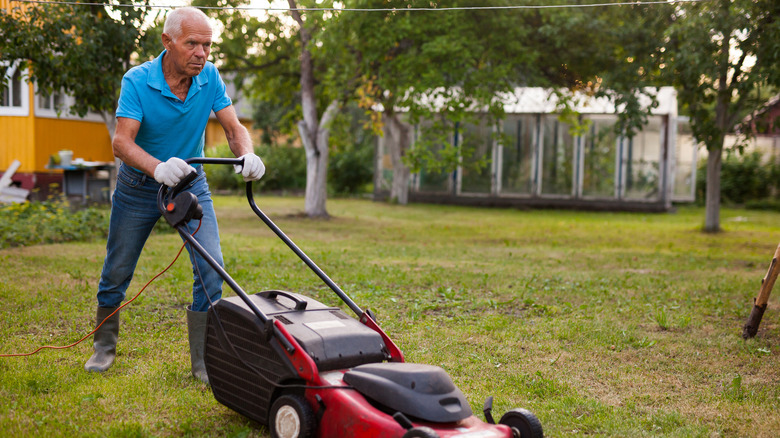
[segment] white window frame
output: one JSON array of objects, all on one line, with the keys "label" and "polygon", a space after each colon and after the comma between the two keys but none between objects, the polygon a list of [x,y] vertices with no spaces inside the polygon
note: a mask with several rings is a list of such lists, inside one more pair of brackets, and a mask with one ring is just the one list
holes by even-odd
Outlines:
[{"label": "white window frame", "polygon": [[[30,111],[29,96],[29,83],[27,79],[28,73],[25,67],[21,72],[20,76],[21,100],[21,106],[6,106],[0,105],[0,116],[29,116]],[[6,73],[6,89],[11,97],[13,93],[13,85],[10,80],[19,68],[21,63],[17,62],[12,64]]]},{"label": "white window frame", "polygon": [[66,120],[74,120],[96,122],[105,123],[100,113],[89,111],[84,117],[80,117],[76,114],[70,113],[70,108],[74,105],[76,100],[73,96],[62,91],[54,92],[60,96],[60,103],[59,108],[54,108],[53,101],[53,94],[48,97],[50,101],[52,108],[44,108],[39,105],[39,99],[42,95],[36,84],[35,91],[35,98],[34,113],[36,117]]},{"label": "white window frame", "polygon": [[[35,116],[39,117],[58,118],[64,115],[68,114],[70,103],[70,97],[61,92],[55,92],[45,97],[36,85],[35,93],[36,101],[34,108]],[[40,103],[42,99],[47,99],[50,108],[43,107]],[[60,103],[58,107],[55,107],[54,101],[55,95],[59,97]]]}]

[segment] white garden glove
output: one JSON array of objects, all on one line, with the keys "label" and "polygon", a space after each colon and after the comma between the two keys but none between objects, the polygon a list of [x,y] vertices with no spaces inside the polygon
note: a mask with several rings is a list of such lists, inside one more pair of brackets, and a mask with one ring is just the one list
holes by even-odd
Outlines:
[{"label": "white garden glove", "polygon": [[241,173],[245,182],[258,180],[265,174],[265,166],[260,157],[253,153],[248,153],[238,158],[243,159],[243,165],[234,165],[235,173]]},{"label": "white garden glove", "polygon": [[157,165],[154,172],[154,179],[159,183],[167,186],[172,187],[179,183],[183,177],[192,172],[197,172],[194,168],[181,159],[176,157],[173,157]]}]

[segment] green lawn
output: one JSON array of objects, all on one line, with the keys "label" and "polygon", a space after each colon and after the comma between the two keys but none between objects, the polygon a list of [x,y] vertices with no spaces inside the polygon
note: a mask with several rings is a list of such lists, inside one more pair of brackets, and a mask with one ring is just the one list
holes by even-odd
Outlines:
[{"label": "green lawn", "polygon": [[[495,395],[494,416],[514,407],[525,407],[540,417],[547,436],[682,437],[780,437],[780,290],[771,299],[756,340],[742,341],[741,331],[780,237],[780,214],[728,209],[721,213],[725,232],[713,236],[699,232],[704,216],[703,209],[683,207],[673,214],[645,214],[507,210],[425,205],[397,206],[360,200],[330,200],[331,221],[313,221],[301,218],[303,199],[260,197],[259,204],[359,305],[373,308],[381,324],[410,361],[440,365],[448,371],[479,415],[486,396]],[[0,358],[0,436],[267,436],[266,430],[215,402],[209,388],[190,376],[184,307],[190,302],[191,269],[185,255],[168,271],[123,312],[117,363],[104,375],[86,373],[82,368],[92,349],[89,340],[69,350],[47,350],[27,358]],[[0,353],[28,352],[43,344],[60,345],[74,342],[90,330],[105,241],[0,249]],[[241,197],[218,197],[215,201],[221,225],[223,250],[228,271],[249,293],[277,287],[303,293],[336,305],[335,296],[256,218]],[[155,234],[147,245],[127,298],[171,262],[182,242],[176,234]]]}]

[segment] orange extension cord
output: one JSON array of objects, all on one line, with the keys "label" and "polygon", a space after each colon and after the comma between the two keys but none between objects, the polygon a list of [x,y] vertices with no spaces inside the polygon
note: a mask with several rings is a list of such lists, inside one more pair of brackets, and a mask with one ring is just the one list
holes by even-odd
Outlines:
[{"label": "orange extension cord", "polygon": [[[71,344],[62,346],[52,346],[48,345],[42,346],[31,352],[27,353],[5,354],[0,354],[0,357],[21,357],[33,355],[45,349],[53,349],[58,350],[71,348],[79,344],[94,334],[100,327],[103,323],[117,312],[125,307],[135,300],[150,284],[172,267],[179,257],[186,246],[186,241],[179,250],[172,262],[164,269],[147,282],[130,300],[120,306],[102,321],[89,333],[77,341]],[[200,228],[200,222],[198,227],[193,234],[193,236],[197,233]]]}]

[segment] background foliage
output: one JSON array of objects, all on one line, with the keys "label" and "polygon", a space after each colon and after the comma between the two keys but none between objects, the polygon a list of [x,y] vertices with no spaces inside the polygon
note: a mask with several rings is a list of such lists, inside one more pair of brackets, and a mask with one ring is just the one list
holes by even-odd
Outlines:
[{"label": "background foliage", "polygon": [[51,3],[39,6],[27,7],[21,19],[16,15],[20,10],[10,11],[0,10],[0,78],[4,75],[7,65],[16,61],[31,62],[35,67],[29,70],[30,77],[44,93],[63,92],[77,97],[68,111],[83,116],[89,111],[109,114],[106,119],[112,118],[118,98],[121,78],[132,64],[133,54],[141,54],[140,60],[145,61],[143,54],[160,51],[159,35],[153,33],[147,34],[142,30],[144,21],[152,14],[147,8],[111,7],[111,3],[130,4],[132,0],[94,0],[90,6]]},{"label": "background foliage", "polygon": [[76,240],[81,241],[87,241],[106,237],[108,228],[108,209],[97,207],[81,209],[72,209],[68,201],[61,198],[53,198],[44,202],[30,202],[19,204],[0,204],[0,248],[64,242]]},{"label": "background foliage", "polygon": [[[731,205],[749,206],[751,208],[761,208],[780,209],[780,165],[776,163],[765,163],[760,152],[752,152],[743,154],[736,151],[729,151],[723,160],[721,172],[721,198],[724,203]],[[697,165],[696,192],[696,202],[702,205],[706,189],[706,162],[702,161]]]},{"label": "background foliage", "polygon": [[[348,135],[338,137],[346,140],[339,141],[332,151],[328,185],[329,193],[336,195],[353,195],[370,193],[372,189],[374,148],[374,138],[369,136],[361,136],[354,138]],[[303,148],[284,145],[265,145],[255,146],[255,151],[263,160],[266,167],[266,173],[261,180],[252,184],[257,192],[273,193],[300,193],[305,189],[306,179],[306,171],[305,152]],[[205,165],[210,187],[215,190],[243,192],[245,184],[242,178],[233,171],[232,167],[220,165]],[[206,155],[212,157],[233,157],[227,144],[206,150]]]}]

